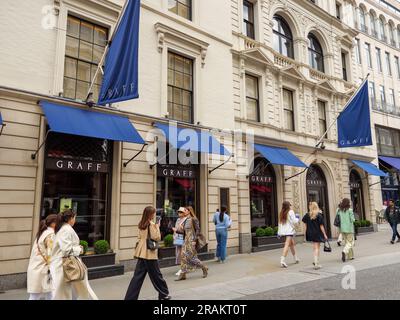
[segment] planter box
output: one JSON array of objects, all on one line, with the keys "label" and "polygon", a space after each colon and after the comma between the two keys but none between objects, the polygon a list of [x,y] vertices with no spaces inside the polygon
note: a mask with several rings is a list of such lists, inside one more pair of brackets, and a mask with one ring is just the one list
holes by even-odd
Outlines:
[{"label": "planter box", "polygon": [[361,227],[357,228],[357,232],[358,234],[369,233],[374,232],[374,228],[372,225],[369,227]]},{"label": "planter box", "polygon": [[266,245],[277,244],[283,244],[285,240],[285,237],[278,238],[277,236],[269,236],[259,237],[253,236],[252,239],[252,243],[253,247],[257,247]]},{"label": "planter box", "polygon": [[116,253],[108,253],[106,254],[99,254],[87,255],[81,256],[82,260],[88,268],[91,268],[105,266],[115,265],[115,259]]}]

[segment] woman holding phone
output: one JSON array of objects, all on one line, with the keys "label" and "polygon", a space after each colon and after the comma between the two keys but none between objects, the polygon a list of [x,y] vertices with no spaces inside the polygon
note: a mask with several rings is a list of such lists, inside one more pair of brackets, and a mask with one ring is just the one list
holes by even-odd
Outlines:
[{"label": "woman holding phone", "polygon": [[170,300],[169,292],[166,281],[164,280],[159,267],[158,258],[158,252],[157,248],[149,247],[148,244],[148,239],[156,242],[161,240],[160,227],[160,219],[157,219],[157,223],[153,222],[156,216],[156,208],[149,206],[144,209],[143,214],[138,226],[139,230],[135,253],[135,258],[137,258],[137,262],[134,274],[126,293],[125,300],[138,300],[141,288],[145,278],[148,273],[154,287],[158,292],[159,296],[159,300]]}]

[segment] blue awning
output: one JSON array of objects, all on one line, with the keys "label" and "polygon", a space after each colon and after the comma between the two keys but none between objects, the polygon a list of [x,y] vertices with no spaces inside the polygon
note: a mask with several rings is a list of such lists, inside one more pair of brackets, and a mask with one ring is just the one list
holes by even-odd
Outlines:
[{"label": "blue awning", "polygon": [[379,169],[378,167],[371,163],[362,161],[352,160],[353,163],[365,171],[369,174],[376,176],[385,177],[387,176],[387,174]]},{"label": "blue awning", "polygon": [[212,154],[226,155],[230,155],[230,153],[222,144],[218,142],[215,138],[209,131],[203,130],[199,130],[187,128],[181,128],[176,126],[165,124],[159,123],[155,123],[155,126],[161,130],[168,141],[174,148]]},{"label": "blue awning", "polygon": [[388,157],[380,156],[379,159],[385,162],[391,166],[398,170],[400,170],[400,158]]},{"label": "blue awning", "polygon": [[72,107],[52,103],[45,101],[40,102],[48,121],[48,123],[52,131],[62,133],[110,140],[117,141],[121,141],[141,144],[145,144],[145,142],[131,123],[128,118],[121,116],[97,112],[90,110],[84,110]]},{"label": "blue awning", "polygon": [[307,165],[305,164],[298,158],[287,149],[286,148],[282,148],[258,144],[254,144],[254,148],[259,152],[268,160],[273,164],[280,165],[285,165],[297,167],[302,167],[307,168]]}]

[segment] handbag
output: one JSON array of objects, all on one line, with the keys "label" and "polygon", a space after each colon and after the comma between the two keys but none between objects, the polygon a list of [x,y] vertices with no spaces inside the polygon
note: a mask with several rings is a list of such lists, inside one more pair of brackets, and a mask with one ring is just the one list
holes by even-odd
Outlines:
[{"label": "handbag", "polygon": [[146,241],[146,245],[148,250],[154,251],[158,249],[158,242],[154,240],[151,239],[150,230],[150,224],[148,227],[148,233]]},{"label": "handbag", "polygon": [[179,234],[177,233],[174,238],[173,243],[176,246],[183,246],[184,242],[184,236],[183,234]]},{"label": "handbag", "polygon": [[341,223],[340,218],[340,216],[337,212],[334,222],[334,226],[335,226],[339,228],[340,228]]},{"label": "handbag", "polygon": [[38,241],[37,243],[37,248],[39,253],[43,259],[46,265],[47,269],[47,271],[42,281],[42,288],[44,292],[49,292],[54,290],[54,288],[51,274],[50,272],[48,260],[46,259],[42,253],[38,244]]},{"label": "handbag", "polygon": [[80,281],[84,280],[85,277],[87,272],[87,268],[85,264],[82,262],[80,258],[72,255],[70,255],[66,257],[63,257],[63,261],[62,265],[63,265],[64,276],[65,282],[69,282]]},{"label": "handbag", "polygon": [[324,244],[324,252],[332,252],[332,249],[330,245],[329,241],[325,241]]},{"label": "handbag", "polygon": [[[196,238],[196,251],[199,251],[208,244],[207,243],[205,236],[199,232]],[[192,223],[192,225],[195,235],[196,233],[196,229],[194,225],[194,223]]]}]

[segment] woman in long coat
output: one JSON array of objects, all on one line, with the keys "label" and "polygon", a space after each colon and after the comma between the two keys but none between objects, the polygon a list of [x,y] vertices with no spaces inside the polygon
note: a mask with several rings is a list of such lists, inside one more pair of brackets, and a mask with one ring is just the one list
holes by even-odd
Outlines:
[{"label": "woman in long coat", "polygon": [[184,237],[184,244],[182,248],[181,259],[181,273],[176,281],[186,280],[186,274],[191,271],[196,269],[201,268],[203,272],[203,278],[207,277],[208,273],[208,267],[203,264],[199,259],[197,255],[196,246],[197,239],[200,232],[199,222],[195,215],[192,207],[187,207],[184,212],[185,216],[185,221],[181,224],[179,232],[183,232],[185,236]]},{"label": "woman in long coat", "polygon": [[66,282],[64,277],[63,262],[62,258],[73,255],[74,256],[79,257],[83,250],[78,236],[72,227],[75,224],[76,214],[69,210],[59,214],[57,224],[55,230],[55,234],[54,245],[52,253],[51,267],[51,271],[54,281],[55,289],[53,299],[56,300],[70,300],[80,298],[98,300],[97,296],[93,291],[89,284],[87,272],[83,281]]},{"label": "woman in long coat", "polygon": [[33,244],[27,272],[27,291],[30,295],[29,300],[39,300],[43,297],[47,300],[52,300],[52,286],[49,267],[54,237],[54,230],[57,219],[57,215],[51,214],[41,221],[37,235]]}]

